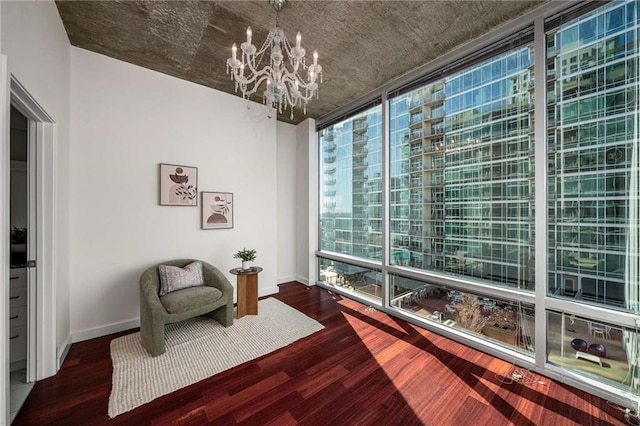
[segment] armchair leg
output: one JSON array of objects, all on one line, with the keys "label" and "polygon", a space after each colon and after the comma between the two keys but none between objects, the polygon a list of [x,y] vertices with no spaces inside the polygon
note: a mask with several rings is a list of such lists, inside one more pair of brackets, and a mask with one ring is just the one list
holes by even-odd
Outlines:
[{"label": "armchair leg", "polygon": [[160,355],[165,352],[165,347],[164,336],[165,326],[164,322],[159,321],[141,322],[141,334],[140,332],[142,346],[154,357]]},{"label": "armchair leg", "polygon": [[225,327],[229,327],[229,326],[233,325],[233,316],[234,312],[233,309],[233,305],[228,304],[213,312],[213,318]]}]

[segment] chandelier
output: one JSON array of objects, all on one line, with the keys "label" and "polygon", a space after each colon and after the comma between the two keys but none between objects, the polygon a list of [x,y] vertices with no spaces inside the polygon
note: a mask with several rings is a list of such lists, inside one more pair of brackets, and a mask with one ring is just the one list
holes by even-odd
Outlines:
[{"label": "chandelier", "polygon": [[[307,103],[318,94],[318,76],[322,80],[322,67],[318,63],[318,55],[316,50],[313,55],[313,64],[307,66],[305,56],[305,50],[301,45],[301,33],[297,32],[295,45],[291,46],[283,30],[278,27],[280,11],[287,0],[269,0],[276,12],[276,26],[270,32],[259,50],[252,43],[252,32],[251,27],[247,27],[247,40],[241,44],[241,58],[239,58],[236,43],[232,47],[232,56],[227,61],[227,75],[231,70],[231,79],[235,81],[235,91],[240,90],[244,99],[249,99],[265,82],[266,86],[263,92],[263,103],[268,106],[268,116],[270,119],[274,110],[281,113],[289,107],[292,120],[294,107],[302,106],[305,115]],[[264,57],[268,49],[268,59]],[[306,80],[302,75],[306,70]]]}]

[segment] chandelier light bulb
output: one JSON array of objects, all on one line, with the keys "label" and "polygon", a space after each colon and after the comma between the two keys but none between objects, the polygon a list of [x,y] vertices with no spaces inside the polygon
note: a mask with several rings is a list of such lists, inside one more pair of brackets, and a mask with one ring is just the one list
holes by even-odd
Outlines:
[{"label": "chandelier light bulb", "polygon": [[318,55],[317,50],[315,50],[313,55],[314,65],[315,66],[317,65]]},{"label": "chandelier light bulb", "polygon": [[296,48],[300,48],[301,46],[301,33],[299,32],[297,32],[296,39]]},{"label": "chandelier light bulb", "polygon": [[247,44],[251,44],[252,40],[252,30],[250,26],[248,27],[247,28],[246,34],[247,36]]},{"label": "chandelier light bulb", "polygon": [[235,61],[237,58],[237,47],[235,43],[234,43],[232,47],[232,59]]}]

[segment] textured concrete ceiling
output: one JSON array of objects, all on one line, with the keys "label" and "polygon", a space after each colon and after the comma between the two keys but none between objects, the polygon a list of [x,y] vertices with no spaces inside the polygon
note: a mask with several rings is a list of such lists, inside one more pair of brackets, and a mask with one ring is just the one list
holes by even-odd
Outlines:
[{"label": "textured concrete ceiling", "polygon": [[[324,82],[320,87],[320,98],[309,103],[307,116],[317,118],[371,91],[465,42],[473,39],[539,5],[543,0],[489,1],[484,0],[466,1],[289,1],[280,13],[280,26],[293,41],[297,30],[302,32],[304,46],[308,53],[318,50],[324,73]],[[230,45],[244,41],[247,25],[253,28],[254,45],[260,45],[275,22],[275,12],[267,0],[254,1],[65,1],[58,0],[56,4],[72,45],[233,94],[234,86],[226,72],[226,60],[230,55]],[[296,112],[293,122],[298,122],[305,118],[300,110]],[[289,122],[289,113],[278,118]]]}]

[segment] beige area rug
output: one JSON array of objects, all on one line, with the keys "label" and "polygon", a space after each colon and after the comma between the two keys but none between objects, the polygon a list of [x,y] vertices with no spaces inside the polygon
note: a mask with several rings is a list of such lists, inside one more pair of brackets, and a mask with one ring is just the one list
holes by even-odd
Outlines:
[{"label": "beige area rug", "polygon": [[321,324],[273,297],[259,301],[259,315],[235,319],[233,326],[226,328],[210,318],[201,317],[166,326],[165,335],[166,352],[156,358],[151,357],[141,345],[139,332],[114,339],[111,343],[111,356],[113,364],[112,391],[109,399],[108,416],[113,418],[148,402],[250,360],[254,359],[295,342],[324,328]]}]

